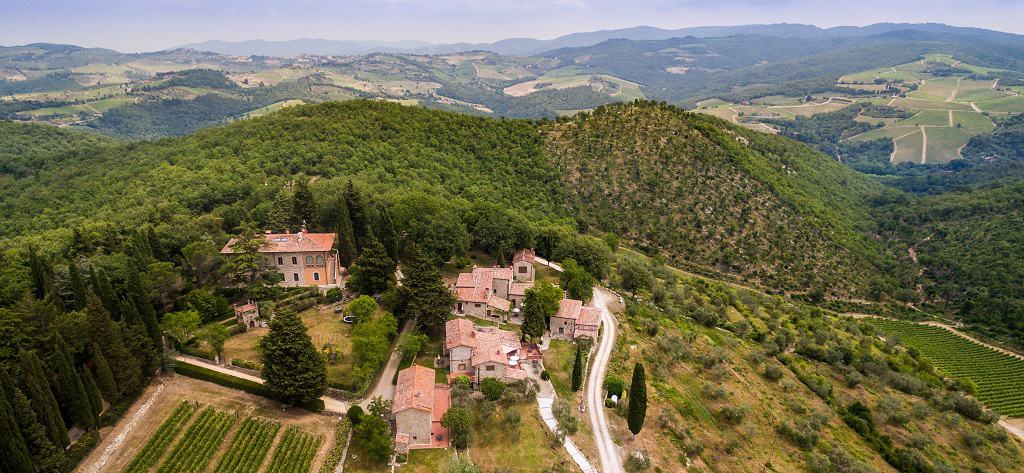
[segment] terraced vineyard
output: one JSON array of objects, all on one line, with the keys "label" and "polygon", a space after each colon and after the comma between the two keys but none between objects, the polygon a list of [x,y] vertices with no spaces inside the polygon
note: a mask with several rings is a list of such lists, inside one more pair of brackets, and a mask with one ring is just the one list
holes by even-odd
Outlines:
[{"label": "terraced vineyard", "polygon": [[1024,417],[1024,360],[994,350],[959,336],[943,328],[887,319],[871,319],[872,323],[889,335],[898,337],[905,345],[916,348],[922,355],[932,360],[936,367],[955,379],[971,379],[978,387],[977,397],[989,408],[1007,417]]},{"label": "terraced vineyard", "polygon": [[228,431],[237,419],[236,415],[208,407],[199,416],[182,437],[158,470],[157,473],[196,473],[204,470],[222,443]]},{"label": "terraced vineyard", "polygon": [[289,427],[285,431],[274,453],[273,459],[265,471],[269,473],[303,473],[307,472],[323,440],[322,436],[310,434],[293,427]]},{"label": "terraced vineyard", "polygon": [[217,464],[214,473],[254,473],[259,471],[264,459],[269,451],[270,447],[280,428],[280,424],[271,421],[255,418],[247,418],[230,442],[224,455]]},{"label": "terraced vineyard", "polygon": [[197,404],[189,401],[183,401],[168,417],[151,437],[125,470],[126,473],[144,473],[151,469],[184,427],[197,408]]}]

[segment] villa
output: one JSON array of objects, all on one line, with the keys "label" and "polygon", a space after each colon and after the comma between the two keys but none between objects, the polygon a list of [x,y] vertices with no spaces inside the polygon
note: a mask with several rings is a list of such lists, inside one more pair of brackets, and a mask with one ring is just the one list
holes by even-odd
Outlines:
[{"label": "villa", "polygon": [[[299,233],[272,233],[268,231],[263,235],[266,242],[258,251],[266,255],[269,264],[282,274],[283,278],[279,285],[284,287],[311,286],[325,289],[339,286],[343,278],[337,252],[334,248],[335,233],[309,233],[303,228]],[[219,253],[229,255],[234,254],[233,247],[237,243],[237,238],[231,238]]]}]

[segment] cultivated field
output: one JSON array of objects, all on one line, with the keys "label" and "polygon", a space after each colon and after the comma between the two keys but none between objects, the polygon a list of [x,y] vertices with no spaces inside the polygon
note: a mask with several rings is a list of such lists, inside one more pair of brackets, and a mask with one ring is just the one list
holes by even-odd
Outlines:
[{"label": "cultivated field", "polygon": [[932,360],[936,367],[955,379],[965,380],[969,379],[977,385],[978,389],[977,397],[987,406],[1000,414],[1011,417],[1024,417],[1024,360],[986,347],[939,327],[885,319],[872,319],[871,322],[888,334],[899,338],[902,343],[915,348],[924,356]]}]

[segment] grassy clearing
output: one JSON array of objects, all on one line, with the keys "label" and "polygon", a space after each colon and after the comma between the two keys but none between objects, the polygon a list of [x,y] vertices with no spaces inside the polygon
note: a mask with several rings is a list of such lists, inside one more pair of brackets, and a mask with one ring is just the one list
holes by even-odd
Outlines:
[{"label": "grassy clearing", "polygon": [[926,162],[935,164],[948,162],[952,160],[961,158],[958,150],[974,135],[968,131],[961,128],[947,128],[930,128],[926,131],[928,139],[927,160]]},{"label": "grassy clearing", "polygon": [[912,111],[929,110],[927,109],[940,110],[950,110],[973,111],[973,109],[968,103],[952,102],[948,102],[933,100],[922,100],[910,98],[896,98],[891,101],[892,106]]},{"label": "grassy clearing", "polygon": [[908,98],[923,100],[938,101],[946,101],[955,95],[959,81],[958,77],[942,77],[940,78],[928,80],[920,85],[918,89],[907,94]]},{"label": "grassy clearing", "polygon": [[249,112],[244,115],[244,118],[253,118],[265,115],[288,107],[305,104],[305,102],[300,99],[291,99],[278,102]]},{"label": "grassy clearing", "polygon": [[961,83],[955,98],[956,101],[973,102],[995,99],[1007,96],[1007,93],[993,89],[994,80],[988,80],[980,81],[978,80],[964,79]]},{"label": "grassy clearing", "polygon": [[577,395],[571,391],[571,375],[573,368],[575,353],[575,344],[571,342],[562,340],[551,340],[549,349],[543,353],[543,361],[545,369],[549,374],[551,378],[550,380],[554,387],[557,395],[565,399],[574,399]]},{"label": "grassy clearing", "polygon": [[896,139],[902,136],[915,132],[914,127],[904,127],[900,128],[892,127],[886,127],[882,128],[879,128],[851,137],[847,140],[856,142],[863,141],[868,141],[887,138],[892,139]]}]

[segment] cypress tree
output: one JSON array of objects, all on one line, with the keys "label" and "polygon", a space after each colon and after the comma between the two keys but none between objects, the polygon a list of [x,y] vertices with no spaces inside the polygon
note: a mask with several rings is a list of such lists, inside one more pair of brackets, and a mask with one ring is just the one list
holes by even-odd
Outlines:
[{"label": "cypress tree", "polygon": [[53,444],[61,448],[65,447],[70,443],[66,427],[56,400],[50,388],[49,378],[44,371],[42,363],[34,352],[23,349],[19,354],[20,366],[22,373],[22,383],[29,398],[33,409],[39,422],[45,429],[46,435]]},{"label": "cypress tree", "polygon": [[98,421],[103,408],[102,403],[102,397],[96,382],[89,368],[84,366],[83,365],[81,372],[81,378],[93,417]]},{"label": "cypress tree", "polygon": [[380,235],[378,238],[392,260],[398,261],[399,253],[399,247],[398,236],[393,223],[390,213],[386,207],[382,206],[378,209],[379,216],[377,229],[375,234]]},{"label": "cypress tree", "polygon": [[443,329],[445,323],[451,315],[451,311],[456,301],[454,295],[445,285],[440,272],[432,257],[414,248],[409,262],[401,290],[405,297],[404,316],[416,320],[417,324],[436,333]]},{"label": "cypress tree", "polygon": [[297,226],[306,225],[311,225],[316,222],[317,214],[317,207],[316,202],[308,184],[308,180],[300,179],[296,184],[292,202],[292,213],[294,222]]},{"label": "cypress tree", "polygon": [[73,296],[72,310],[81,310],[85,308],[88,290],[83,280],[78,266],[74,262],[70,262],[68,267],[69,273],[69,280]]},{"label": "cypress tree", "polygon": [[64,473],[65,458],[63,449],[56,446],[48,437],[45,427],[40,424],[38,417],[32,408],[30,401],[23,391],[12,385],[8,390],[8,395],[15,419],[18,424],[35,469],[29,471],[53,473]]},{"label": "cypress tree", "polygon": [[46,286],[45,279],[47,275],[46,269],[43,260],[38,254],[34,246],[29,246],[28,251],[28,264],[30,271],[34,298],[41,300],[45,297]]},{"label": "cypress tree", "polygon": [[122,331],[126,347],[139,361],[140,375],[143,381],[148,381],[160,366],[160,360],[159,353],[146,332],[145,327],[140,323],[132,325],[122,325]]},{"label": "cypress tree", "polygon": [[355,187],[352,181],[350,180],[345,192],[345,202],[347,203],[349,216],[352,223],[353,231],[357,253],[361,253],[363,248],[367,241],[369,231],[367,205],[361,193]]},{"label": "cypress tree", "polygon": [[53,280],[52,274],[44,274],[44,301],[52,305],[57,311],[62,312],[66,311],[63,299]]},{"label": "cypress tree", "polygon": [[94,267],[90,267],[90,278],[93,292],[99,299],[102,303],[110,317],[115,320],[120,320],[119,303],[107,274],[102,268],[97,271]]},{"label": "cypress tree", "polygon": [[572,374],[572,384],[571,388],[574,392],[579,390],[582,386],[583,382],[583,358],[581,349],[578,345],[575,353],[575,357]]},{"label": "cypress tree", "polygon": [[356,292],[367,295],[378,294],[387,289],[389,281],[393,278],[396,267],[395,261],[391,259],[383,245],[371,234],[360,255],[349,269],[352,275],[349,283]]},{"label": "cypress tree", "polygon": [[62,412],[62,416],[67,422],[87,428],[95,426],[96,422],[85,388],[82,381],[74,367],[73,361],[65,341],[60,335],[56,334],[54,338],[54,349],[50,359],[50,365],[53,371],[52,384],[53,391]]},{"label": "cypress tree", "polygon": [[131,245],[129,253],[132,255],[132,258],[139,269],[143,269],[149,264],[155,262],[152,249],[150,247],[148,239],[142,229],[135,229],[132,233]]},{"label": "cypress tree", "polygon": [[635,435],[641,431],[646,414],[647,404],[646,384],[644,366],[638,362],[634,367],[632,380],[628,394],[627,422],[629,430]]},{"label": "cypress tree", "polygon": [[[119,389],[118,400],[124,395],[135,392],[140,385],[141,375],[139,360],[127,349],[120,327],[112,321],[103,304],[95,296],[90,296],[87,303],[85,324],[91,341],[99,348],[99,353],[103,355],[106,361]],[[102,392],[104,381],[98,379]],[[109,395],[104,390],[104,396]]]},{"label": "cypress tree", "polygon": [[116,382],[111,369],[99,346],[94,343],[92,347],[93,356],[92,361],[96,368],[95,384],[105,400],[109,403],[116,403],[120,398],[120,390]]},{"label": "cypress tree", "polygon": [[141,321],[145,327],[154,347],[158,352],[162,351],[162,344],[161,331],[157,319],[155,310],[143,285],[140,273],[134,269],[130,269],[126,283],[126,288],[130,302],[135,308]]},{"label": "cypress tree", "polygon": [[156,234],[152,225],[145,225],[145,234],[152,257],[158,261],[164,261],[169,260],[163,246]]},{"label": "cypress tree", "polygon": [[348,205],[343,194],[338,200],[337,234],[339,260],[342,266],[347,268],[357,257],[355,239],[353,227],[349,212]]},{"label": "cypress tree", "polygon": [[13,472],[34,472],[34,465],[13,408],[8,400],[8,392],[15,388],[4,370],[0,369],[0,407],[0,471]]},{"label": "cypress tree", "polygon": [[260,342],[263,368],[261,375],[266,380],[265,384],[277,398],[286,403],[306,403],[322,395],[327,385],[326,367],[323,359],[309,337],[306,327],[293,309],[283,309],[276,312],[270,323],[269,332]]}]

